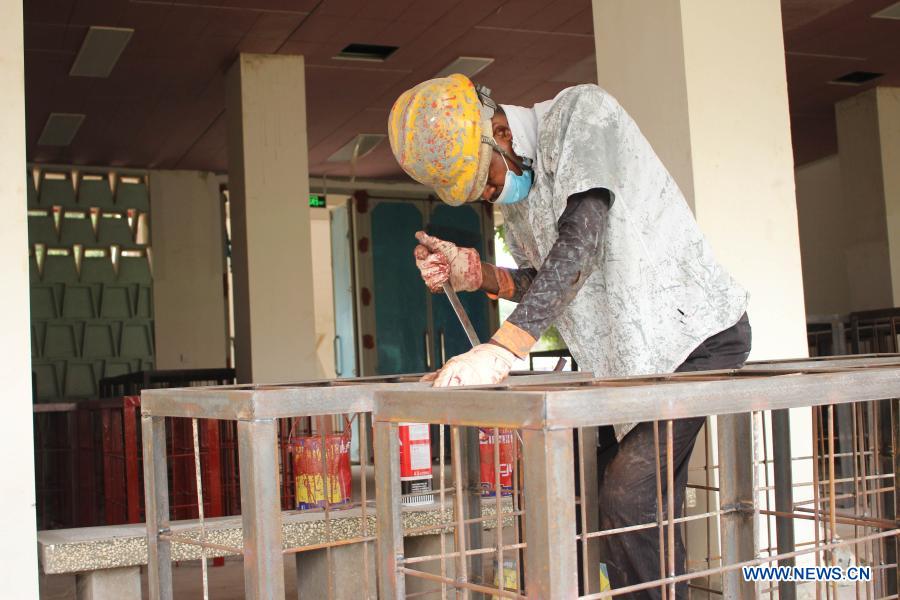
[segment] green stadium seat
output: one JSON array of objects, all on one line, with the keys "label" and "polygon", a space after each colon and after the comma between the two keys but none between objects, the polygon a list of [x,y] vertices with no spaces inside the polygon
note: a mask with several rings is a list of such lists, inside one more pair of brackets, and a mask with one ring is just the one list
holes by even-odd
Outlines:
[{"label": "green stadium seat", "polygon": [[39,205],[37,192],[34,183],[34,179],[30,171],[26,173],[26,188],[27,204],[28,208],[37,208]]},{"label": "green stadium seat", "polygon": [[66,254],[54,253],[54,249],[49,249],[47,255],[44,260],[44,267],[42,277],[43,283],[70,283],[77,284],[79,279],[75,264],[74,256],[70,251]]},{"label": "green stadium seat", "polygon": [[143,319],[153,319],[153,310],[152,287],[140,285],[142,286],[137,286],[135,293],[136,294],[135,317]]},{"label": "green stadium seat", "polygon": [[41,280],[41,276],[38,265],[36,256],[33,250],[29,254],[29,278],[32,285],[39,284]]},{"label": "green stadium seat", "polygon": [[149,261],[147,255],[133,256],[126,256],[122,255],[119,260],[118,276],[117,281],[120,283],[129,283],[145,285],[152,285],[152,276]]},{"label": "green stadium seat", "polygon": [[68,398],[97,398],[98,366],[95,362],[73,361],[68,361],[65,372],[64,396]]},{"label": "green stadium seat", "polygon": [[33,359],[43,358],[42,346],[46,329],[46,322],[37,321],[33,321],[31,328],[32,356]]},{"label": "green stadium seat", "polygon": [[122,332],[119,356],[125,358],[145,358],[153,355],[152,331],[149,322],[135,322],[133,321],[124,323]]},{"label": "green stadium seat", "polygon": [[84,174],[79,181],[78,196],[78,203],[81,208],[85,209],[94,207],[112,211],[116,209],[108,177],[104,175]]},{"label": "green stadium seat", "polygon": [[79,358],[81,354],[80,349],[84,323],[57,320],[46,323],[46,331],[42,345],[44,358]]},{"label": "green stadium seat", "polygon": [[60,243],[65,246],[70,246],[78,244],[87,247],[95,246],[97,242],[91,221],[91,216],[89,212],[85,211],[78,211],[68,210],[63,213],[60,226]]},{"label": "green stadium seat", "polygon": [[53,215],[52,209],[30,209],[28,213],[28,232],[29,244],[39,244],[56,245],[59,243]]},{"label": "green stadium seat", "polygon": [[116,276],[111,258],[106,250],[102,255],[96,250],[87,250],[83,259],[81,268],[80,279],[81,283],[89,283],[112,284],[116,283]]},{"label": "green stadium seat", "polygon": [[115,244],[127,248],[134,247],[135,243],[134,236],[130,226],[126,215],[119,213],[102,213],[98,222],[98,226],[97,237],[100,244],[106,246]]},{"label": "green stadium seat", "polygon": [[45,171],[41,173],[41,179],[38,196],[40,207],[60,206],[68,208],[78,208],[75,196],[74,188],[72,183],[71,174],[67,172],[51,172]]},{"label": "green stadium seat", "polygon": [[32,370],[34,371],[36,379],[36,396],[38,401],[50,401],[59,399],[62,395],[62,377],[65,370],[65,362],[61,361],[36,360],[32,362]]},{"label": "green stadium seat", "polygon": [[60,298],[62,285],[32,285],[30,289],[30,298],[31,314],[32,320],[45,320],[58,318],[60,311]]},{"label": "green stadium seat", "polygon": [[125,360],[104,360],[103,377],[106,378],[114,377],[130,373],[134,371],[133,366],[133,361]]},{"label": "green stadium seat", "polygon": [[116,187],[116,205],[119,210],[134,209],[146,213],[150,211],[149,196],[147,186],[143,178],[131,177],[126,176],[118,180]]},{"label": "green stadium seat", "polygon": [[99,299],[95,297],[95,293],[91,286],[85,285],[75,285],[69,284],[63,289],[62,317],[66,319],[89,319],[94,318],[97,314],[98,303]]},{"label": "green stadium seat", "polygon": [[82,349],[82,357],[86,359],[105,359],[116,356],[118,334],[121,329],[121,323],[113,322],[95,322],[85,323],[84,337]]}]

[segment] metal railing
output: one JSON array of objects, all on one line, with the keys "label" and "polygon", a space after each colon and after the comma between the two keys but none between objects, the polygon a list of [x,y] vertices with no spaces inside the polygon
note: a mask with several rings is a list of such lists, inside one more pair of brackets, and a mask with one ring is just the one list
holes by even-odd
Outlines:
[{"label": "metal railing", "polygon": [[[324,550],[327,585],[319,597],[344,598],[337,586],[351,584],[360,598],[375,598],[373,496],[366,480],[374,468],[376,478],[381,465],[369,464],[370,415],[377,391],[385,389],[414,391],[427,389],[430,384],[418,383],[419,375],[327,380],[283,385],[247,385],[144,390],[141,399],[141,411],[146,520],[148,536],[148,593],[152,600],[173,598],[172,566],[173,548],[182,545],[202,548],[204,586],[207,590],[206,556],[229,554],[243,554],[246,599],[285,598],[284,555]],[[202,510],[198,526],[173,531],[170,520],[166,444],[166,423],[174,419],[187,419],[196,433],[198,419],[215,419],[236,422],[240,482],[242,543],[217,538],[215,528],[206,526]],[[328,447],[327,421],[334,418],[358,422],[359,448],[358,486],[349,502],[332,502],[326,452],[321,452],[322,471],[321,507],[303,512],[311,519],[319,519],[324,532],[314,543],[284,539],[283,531],[287,513],[282,512],[279,479],[287,473],[278,450],[278,432],[284,430],[286,420],[291,431],[297,419],[313,420],[323,449]],[[419,534],[438,533],[442,536],[454,526],[444,513],[418,508],[407,511],[407,525]],[[513,374],[510,384],[585,380],[590,376],[579,373],[542,374]],[[338,582],[335,553],[350,546],[361,547],[359,562],[342,565],[354,575]],[[198,436],[194,434],[195,473],[202,472]],[[196,506],[203,507],[203,483],[198,476],[196,483]],[[435,480],[444,481],[443,442]],[[306,577],[298,560],[298,587]],[[509,508],[500,506],[501,522],[508,518]],[[444,497],[443,485],[433,495]],[[372,576],[368,564],[371,550]]]},{"label": "metal railing", "polygon": [[[700,597],[753,598],[767,595],[793,599],[799,586],[814,586],[815,598],[837,598],[846,592],[837,582],[756,583],[743,578],[742,567],[801,564],[871,566],[872,581],[843,584],[854,597],[881,600],[897,597],[900,484],[900,356],[757,362],[737,371],[697,372],[658,376],[573,382],[563,381],[462,389],[380,389],[375,402],[376,495],[379,598],[405,598],[410,581],[430,581],[432,597],[589,599],[656,590],[662,598],[682,597],[685,583]],[[407,557],[403,537],[411,533],[401,518],[397,425],[409,422],[436,424],[450,429],[452,480],[441,488],[440,507],[454,514],[453,545],[427,557]],[[606,506],[597,499],[596,428],[634,422],[653,422],[656,451],[656,515],[646,521],[599,527]],[[677,419],[717,416],[714,433],[708,421],[706,438],[718,441],[704,469],[707,482],[688,485],[711,496],[708,506],[682,517],[674,496],[673,429]],[[489,519],[467,508],[474,492],[465,474],[472,468],[464,442],[480,429],[492,444],[495,500],[508,494],[514,519],[489,541],[470,534],[474,525]],[[610,589],[601,570],[600,540],[647,530],[658,532],[658,578]],[[715,532],[702,563],[685,571],[675,561],[678,532],[699,521]],[[502,478],[501,440],[504,430],[515,431],[511,482]],[[847,446],[835,435],[836,407],[849,407],[853,425]],[[793,539],[804,523],[812,525],[811,539]],[[801,415],[788,419],[786,409],[808,409],[808,420]],[[847,459],[847,470],[839,474],[835,463]]]}]

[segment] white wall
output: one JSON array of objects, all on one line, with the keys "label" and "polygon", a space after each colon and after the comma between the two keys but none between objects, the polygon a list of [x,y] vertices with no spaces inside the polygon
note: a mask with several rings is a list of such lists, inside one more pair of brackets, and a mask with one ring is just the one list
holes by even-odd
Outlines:
[{"label": "white wall", "polygon": [[226,366],[227,344],[226,306],[223,281],[225,271],[222,208],[218,179],[211,173],[188,171],[153,171],[150,176],[156,356],[156,369],[222,368]]},{"label": "white wall", "polygon": [[36,547],[35,483],[33,457],[33,433],[30,346],[29,284],[25,176],[26,172],[25,137],[23,17],[21,2],[2,2],[0,6],[0,137],[4,142],[0,147],[0,201],[3,217],[0,221],[0,271],[4,279],[3,292],[0,296],[0,331],[2,335],[0,349],[0,380],[3,386],[3,417],[0,421],[0,454],[6,458],[0,471],[0,530],[4,536],[0,548],[0,578],[3,582],[3,598],[36,598],[38,593]]},{"label": "white wall", "polygon": [[836,154],[798,167],[795,171],[796,193],[802,260],[806,315],[819,316],[847,313],[851,310],[846,255],[846,223],[841,177],[840,160]]}]

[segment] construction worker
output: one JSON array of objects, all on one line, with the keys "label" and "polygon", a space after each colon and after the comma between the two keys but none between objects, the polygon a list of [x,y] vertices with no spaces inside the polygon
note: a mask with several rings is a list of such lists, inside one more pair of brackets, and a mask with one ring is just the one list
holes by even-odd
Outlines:
[{"label": "construction worker", "polygon": [[[497,383],[507,376],[516,358],[524,358],[545,329],[555,324],[578,364],[599,378],[741,367],[748,357],[752,337],[746,311],[749,296],[715,259],[679,188],[632,119],[613,97],[595,85],[574,86],[531,108],[495,104],[488,90],[476,86],[465,76],[454,75],[421,83],[398,97],[388,120],[391,149],[403,170],[452,206],[480,200],[498,204],[506,226],[506,240],[519,268],[505,269],[482,262],[476,251],[418,232],[414,258],[427,287],[438,292],[446,281],[457,291],[480,291],[519,303],[490,341],[450,360],[436,373],[427,376],[437,387]],[[603,530],[657,521],[656,456],[652,423],[615,426],[614,440],[601,459],[601,526]],[[660,578],[659,534],[655,528],[598,538],[612,587],[623,587]],[[705,418],[675,421],[673,447],[676,514],[681,514],[691,451]],[[684,573],[684,548],[679,534],[676,547],[676,572]],[[658,444],[663,469],[666,463],[665,426]],[[633,596],[657,599],[660,593],[656,587]],[[681,584],[677,596],[687,597],[687,584]]]}]

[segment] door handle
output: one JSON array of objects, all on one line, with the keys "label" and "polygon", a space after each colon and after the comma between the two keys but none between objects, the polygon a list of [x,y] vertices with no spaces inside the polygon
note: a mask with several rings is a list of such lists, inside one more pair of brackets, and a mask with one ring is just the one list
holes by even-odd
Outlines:
[{"label": "door handle", "polygon": [[432,361],[430,340],[430,336],[428,330],[424,330],[424,335],[425,353],[426,361],[425,366],[427,371],[432,371]]},{"label": "door handle", "polygon": [[446,363],[445,337],[443,329],[441,329],[438,334],[439,336],[439,340],[441,367],[443,367]]},{"label": "door handle", "polygon": [[341,347],[341,340],[339,335],[334,335],[333,346],[335,366],[336,375],[339,377],[343,374],[342,356]]}]

